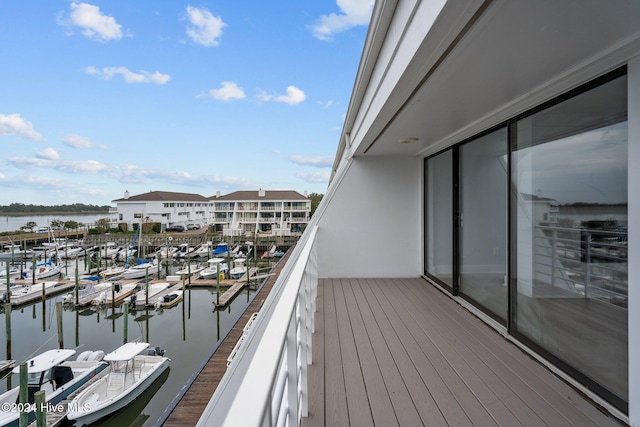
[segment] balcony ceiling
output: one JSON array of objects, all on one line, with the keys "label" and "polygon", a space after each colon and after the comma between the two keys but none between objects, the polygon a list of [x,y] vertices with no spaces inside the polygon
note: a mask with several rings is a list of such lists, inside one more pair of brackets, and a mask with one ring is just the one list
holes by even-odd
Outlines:
[{"label": "balcony ceiling", "polygon": [[[426,37],[373,123],[358,145],[355,155],[413,155],[430,154],[494,125],[520,112],[516,109],[505,110],[505,105],[517,101],[519,108],[530,108],[526,101],[541,102],[534,95],[536,90],[564,73],[570,73],[572,68],[592,60],[596,52],[600,53],[631,40],[636,44],[640,34],[640,2],[621,0],[602,1],[574,0],[543,0],[534,2],[506,0],[492,2],[464,36],[435,69],[428,69],[422,64],[437,42]],[[444,8],[435,25],[446,25],[458,18],[450,9]],[[409,137],[419,138],[418,142],[403,145],[397,141]],[[611,69],[623,64],[610,64]],[[585,81],[593,77],[585,76]],[[417,84],[427,76],[423,83]]]}]

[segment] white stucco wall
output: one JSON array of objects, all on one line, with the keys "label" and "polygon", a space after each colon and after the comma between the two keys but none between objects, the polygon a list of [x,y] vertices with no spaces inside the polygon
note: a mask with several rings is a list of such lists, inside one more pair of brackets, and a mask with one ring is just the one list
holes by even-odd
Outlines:
[{"label": "white stucco wall", "polygon": [[353,159],[343,178],[339,182],[326,209],[318,220],[319,272],[321,277],[347,278],[362,277],[418,277],[422,272],[422,210],[421,159],[414,157],[359,157]]}]

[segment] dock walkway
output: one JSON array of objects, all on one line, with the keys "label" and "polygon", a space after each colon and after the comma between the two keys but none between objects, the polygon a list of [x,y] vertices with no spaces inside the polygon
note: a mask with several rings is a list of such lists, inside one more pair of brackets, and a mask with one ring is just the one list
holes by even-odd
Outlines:
[{"label": "dock walkway", "polygon": [[177,397],[178,401],[172,409],[170,408],[156,424],[170,427],[195,426],[226,371],[228,358],[243,333],[243,329],[252,315],[259,310],[262,304],[270,292],[287,260],[291,251],[287,251],[284,257],[274,268],[273,275],[269,278],[239,319],[190,385],[183,395]]}]

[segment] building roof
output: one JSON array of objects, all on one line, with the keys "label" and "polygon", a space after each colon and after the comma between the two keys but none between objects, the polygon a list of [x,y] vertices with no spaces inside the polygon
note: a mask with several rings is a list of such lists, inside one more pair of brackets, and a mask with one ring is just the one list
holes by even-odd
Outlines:
[{"label": "building roof", "polygon": [[303,200],[307,202],[308,198],[295,191],[287,190],[261,190],[264,192],[264,196],[259,196],[259,191],[237,191],[224,195],[217,196],[215,195],[210,197],[209,200],[224,201],[242,201],[265,200],[273,201],[290,200]]},{"label": "building roof", "polygon": [[153,191],[146,193],[114,200],[111,202],[136,202],[159,201],[189,201],[208,202],[208,199],[198,194],[173,192],[159,191]]}]

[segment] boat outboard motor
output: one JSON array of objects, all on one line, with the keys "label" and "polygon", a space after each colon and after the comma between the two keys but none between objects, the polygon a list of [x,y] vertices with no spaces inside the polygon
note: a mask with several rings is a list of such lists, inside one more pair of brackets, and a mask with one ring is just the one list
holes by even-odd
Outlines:
[{"label": "boat outboard motor", "polygon": [[131,295],[131,298],[129,302],[129,306],[131,307],[135,307],[137,298],[137,296],[138,295],[135,294]]},{"label": "boat outboard motor", "polygon": [[147,355],[152,356],[164,356],[165,352],[165,350],[163,349],[161,349],[157,346],[148,348]]}]

